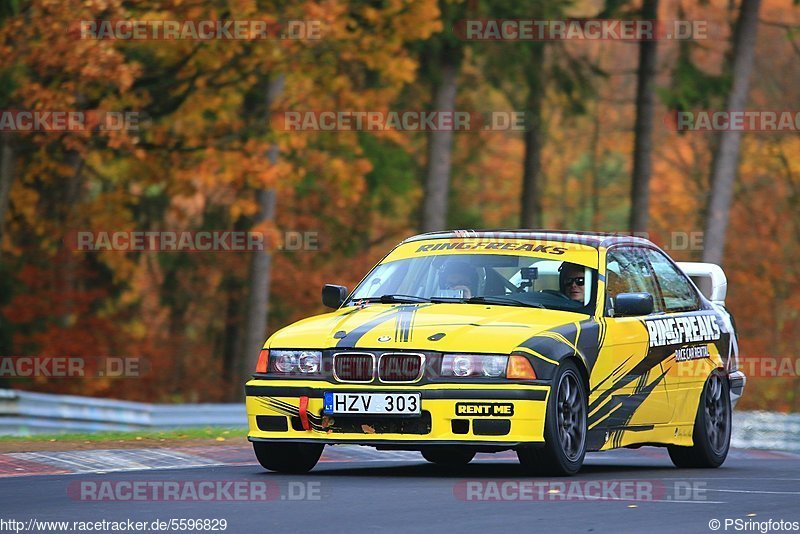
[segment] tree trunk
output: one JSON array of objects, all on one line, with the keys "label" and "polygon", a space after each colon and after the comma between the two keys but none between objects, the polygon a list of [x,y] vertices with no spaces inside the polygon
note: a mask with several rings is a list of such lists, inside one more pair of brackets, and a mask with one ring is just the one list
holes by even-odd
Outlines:
[{"label": "tree trunk", "polygon": [[541,226],[542,221],[541,204],[541,154],[543,139],[541,128],[541,114],[544,89],[541,74],[543,69],[544,45],[537,42],[531,44],[532,60],[530,65],[526,65],[528,92],[526,115],[527,128],[524,137],[524,161],[521,206],[521,215],[520,224],[521,228],[533,229]]},{"label": "tree trunk", "polygon": [[242,341],[241,336],[242,330],[241,311],[243,307],[240,297],[241,293],[238,281],[232,276],[227,276],[223,282],[221,288],[226,294],[226,301],[224,314],[225,318],[223,333],[220,341],[217,345],[217,353],[221,355],[222,369],[222,380],[227,387],[225,389],[227,400],[234,401],[238,400],[241,394],[241,383],[238,371],[238,356],[242,349]]},{"label": "tree trunk", "polygon": [[[657,54],[657,41],[653,39],[640,41],[637,85],[636,110],[631,197],[630,230],[634,233],[642,233],[647,231],[649,214],[649,190],[652,167],[652,141],[654,117],[654,89]],[[658,0],[644,0],[642,8],[642,19],[657,21],[658,9]]]},{"label": "tree trunk", "polygon": [[[76,151],[70,151],[68,157],[69,164],[73,171],[72,175],[67,182],[61,201],[65,207],[63,218],[63,228],[69,228],[77,226],[82,198],[84,189],[84,180],[83,171],[85,164],[83,157]],[[78,281],[77,271],[78,257],[65,247],[57,253],[57,257],[61,264],[58,270],[61,280],[60,290],[64,296],[63,311],[61,318],[61,323],[65,328],[70,324],[75,308],[75,301],[73,296],[76,292]]]},{"label": "tree trunk", "polygon": [[[240,359],[241,365],[239,372],[241,377],[245,378],[254,371],[258,355],[266,338],[267,321],[269,297],[269,287],[271,271],[271,252],[267,249],[260,251],[253,251],[251,256],[248,290],[248,300],[244,348],[244,356]],[[275,211],[276,199],[275,191],[262,189],[256,192],[259,212],[255,220],[256,224],[273,220]],[[274,162],[271,149],[270,150],[270,161]]]},{"label": "tree trunk", "polygon": [[[719,141],[712,165],[711,190],[708,203],[703,255],[703,261],[718,264],[722,262],[730,209],[733,195],[733,187],[737,171],[741,132],[736,130],[725,130],[720,133]],[[733,46],[734,54],[732,74],[733,81],[727,104],[727,111],[742,110],[746,107],[749,81],[753,66],[760,0],[742,0],[739,17],[736,27]]]},{"label": "tree trunk", "polygon": [[[428,152],[426,186],[421,228],[423,232],[437,231],[446,229],[447,219],[453,136],[453,131],[434,131],[428,133]],[[443,53],[441,64],[441,81],[436,89],[434,111],[441,112],[449,112],[454,111],[457,91],[457,80],[459,69],[459,62],[449,54]]]},{"label": "tree trunk", "polygon": [[9,204],[10,190],[14,175],[14,153],[11,141],[11,132],[0,132],[0,258],[2,258],[2,249],[1,245],[5,234],[5,220]]},{"label": "tree trunk", "polygon": [[[262,251],[252,251],[248,289],[248,302],[243,347],[243,353],[239,359],[238,374],[243,381],[254,371],[258,356],[266,337],[271,271],[271,252],[266,249]],[[253,222],[256,227],[275,218],[276,194],[274,190],[260,189],[255,193],[259,209]],[[270,124],[269,114],[273,104],[283,91],[284,76],[280,75],[270,80],[267,91],[266,102],[267,113],[266,124]],[[279,153],[278,145],[271,145],[267,155],[270,165],[276,165]],[[241,383],[233,385],[241,398],[244,393]]]},{"label": "tree trunk", "polygon": [[592,136],[592,148],[590,174],[591,183],[590,188],[590,224],[589,229],[592,231],[599,231],[601,226],[600,199],[601,192],[600,179],[600,161],[599,146],[601,122],[599,112],[596,110],[594,114]]}]

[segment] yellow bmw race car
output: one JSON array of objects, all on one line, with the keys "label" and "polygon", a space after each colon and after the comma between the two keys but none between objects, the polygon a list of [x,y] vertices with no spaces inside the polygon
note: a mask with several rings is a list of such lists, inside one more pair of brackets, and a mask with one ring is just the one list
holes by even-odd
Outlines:
[{"label": "yellow bmw race car", "polygon": [[316,466],[325,445],[358,444],[384,449],[417,450],[430,462],[448,465],[466,464],[478,453],[514,449],[525,471],[572,475],[580,469],[586,452],[646,445],[666,446],[676,467],[717,467],[723,463],[729,450],[732,409],[744,389],[745,377],[737,368],[738,350],[732,317],[724,307],[726,279],[718,265],[695,263],[677,264],[647,239],[614,235],[544,231],[454,231],[417,235],[398,244],[349,295],[345,286],[325,285],[322,302],[336,311],[299,321],[277,332],[266,341],[252,379],[245,385],[249,435],[261,466],[278,472],[305,472]]}]

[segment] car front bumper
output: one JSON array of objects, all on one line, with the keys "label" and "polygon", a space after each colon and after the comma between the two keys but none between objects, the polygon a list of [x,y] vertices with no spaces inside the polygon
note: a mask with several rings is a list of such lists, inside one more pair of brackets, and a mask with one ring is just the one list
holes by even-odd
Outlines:
[{"label": "car front bumper", "polygon": [[[495,385],[471,384],[429,384],[418,386],[387,386],[344,384],[317,381],[253,379],[246,384],[246,402],[250,441],[281,441],[390,446],[396,448],[451,444],[500,447],[510,447],[527,443],[542,443],[549,386],[513,384]],[[323,396],[324,392],[373,393],[420,393],[422,415],[413,417],[352,415],[342,416],[324,416],[323,411]],[[481,416],[464,414],[464,408],[456,408],[461,403],[505,407],[503,415]]]},{"label": "car front bumper", "polygon": [[728,374],[729,380],[729,385],[731,400],[731,407],[734,407],[742,395],[746,384],[746,375],[741,371],[736,370]]}]

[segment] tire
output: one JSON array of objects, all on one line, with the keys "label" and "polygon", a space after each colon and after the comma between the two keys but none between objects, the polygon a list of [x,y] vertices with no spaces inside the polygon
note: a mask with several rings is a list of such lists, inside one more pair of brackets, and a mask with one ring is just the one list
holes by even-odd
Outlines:
[{"label": "tire", "polygon": [[261,466],[268,470],[284,473],[307,473],[317,464],[324,448],[324,444],[289,443],[269,442],[253,442],[254,452]]},{"label": "tire", "polygon": [[673,464],[680,468],[716,468],[723,464],[729,451],[731,432],[731,416],[732,412],[728,380],[722,375],[715,372],[707,380],[703,389],[695,420],[693,434],[693,445],[689,447],[677,446],[668,446],[668,451]]},{"label": "tire", "polygon": [[474,457],[476,452],[468,448],[458,447],[431,447],[420,450],[422,455],[427,461],[442,466],[453,467],[466,466]]},{"label": "tire", "polygon": [[571,476],[578,472],[582,466],[586,451],[588,400],[585,383],[575,363],[568,360],[559,365],[548,400],[545,422],[544,435],[544,447],[526,447],[516,450],[519,460],[525,471],[533,473],[560,476]]}]

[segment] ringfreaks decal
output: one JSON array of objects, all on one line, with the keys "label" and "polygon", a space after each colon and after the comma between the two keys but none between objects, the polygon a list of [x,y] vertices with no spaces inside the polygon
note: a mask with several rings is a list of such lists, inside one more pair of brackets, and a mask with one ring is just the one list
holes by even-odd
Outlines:
[{"label": "ringfreaks decal", "polygon": [[650,347],[691,343],[716,340],[720,338],[720,329],[716,321],[716,315],[694,315],[688,316],[646,320],[645,322],[648,330]]},{"label": "ringfreaks decal", "polygon": [[501,242],[480,242],[476,243],[458,242],[446,242],[444,243],[430,244],[420,245],[415,252],[424,252],[455,249],[466,250],[480,249],[489,250],[508,250],[540,252],[558,255],[564,254],[568,249],[567,247],[531,243]]}]

